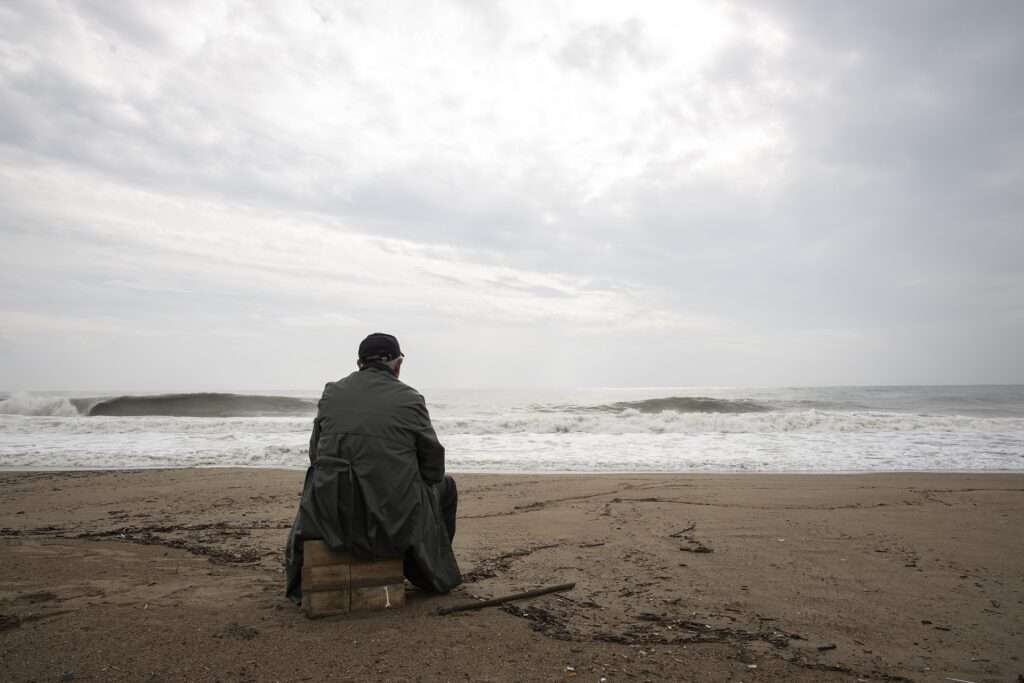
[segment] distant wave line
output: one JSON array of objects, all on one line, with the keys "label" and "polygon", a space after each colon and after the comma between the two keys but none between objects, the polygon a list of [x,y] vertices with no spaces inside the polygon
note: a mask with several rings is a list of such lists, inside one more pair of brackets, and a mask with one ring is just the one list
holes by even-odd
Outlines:
[{"label": "distant wave line", "polygon": [[[316,406],[316,399],[268,395],[253,395],[209,392],[205,393],[181,393],[150,395],[127,395],[112,397],[65,398],[19,394],[0,401],[0,414],[70,417],[79,416],[96,416],[137,417],[148,416],[188,417],[227,417],[302,416],[314,414]],[[538,412],[564,412],[579,413],[636,411],[646,414],[655,414],[667,411],[679,413],[750,413],[771,411],[772,407],[747,399],[726,400],[706,397],[673,396],[599,405],[567,406],[534,406]]]},{"label": "distant wave line", "polygon": [[245,395],[225,393],[185,393],[148,396],[123,396],[101,400],[91,405],[84,414],[91,416],[121,416],[228,417],[246,417],[300,415],[310,415],[315,412],[316,400],[291,397],[259,395]]},{"label": "distant wave line", "polygon": [[747,413],[772,411],[772,407],[755,401],[751,399],[721,399],[699,396],[672,396],[631,401],[618,402],[603,406],[596,406],[598,410],[622,411],[635,410],[641,413],[658,413],[669,411],[680,413]]},{"label": "distant wave line", "polygon": [[128,395],[113,397],[66,398],[19,394],[0,400],[0,414],[65,417],[86,416],[142,417],[147,416],[182,417],[244,417],[311,416],[316,411],[316,399],[265,395],[251,395],[209,392],[148,395]]}]

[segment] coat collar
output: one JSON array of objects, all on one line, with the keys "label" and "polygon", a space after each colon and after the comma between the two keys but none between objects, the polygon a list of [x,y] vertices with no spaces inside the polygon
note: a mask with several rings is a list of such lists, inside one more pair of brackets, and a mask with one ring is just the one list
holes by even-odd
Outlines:
[{"label": "coat collar", "polygon": [[394,376],[394,374],[390,367],[385,364],[381,362],[375,361],[370,361],[358,370],[361,372],[372,369],[375,370],[379,370],[383,371],[392,376]]}]

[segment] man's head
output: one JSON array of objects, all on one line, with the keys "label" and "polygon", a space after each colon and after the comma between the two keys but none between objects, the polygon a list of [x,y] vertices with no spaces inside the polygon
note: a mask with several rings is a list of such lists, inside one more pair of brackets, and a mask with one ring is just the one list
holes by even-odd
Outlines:
[{"label": "man's head", "polygon": [[396,377],[398,377],[404,355],[401,350],[399,343],[396,337],[392,335],[378,332],[369,335],[359,344],[357,366],[361,369],[370,363],[380,363],[386,365]]}]

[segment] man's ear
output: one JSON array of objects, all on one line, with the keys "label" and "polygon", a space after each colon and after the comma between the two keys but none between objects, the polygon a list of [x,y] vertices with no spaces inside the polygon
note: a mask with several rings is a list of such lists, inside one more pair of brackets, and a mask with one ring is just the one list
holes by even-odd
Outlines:
[{"label": "man's ear", "polygon": [[395,365],[395,377],[398,378],[400,374],[401,368],[404,361],[404,357],[399,357]]},{"label": "man's ear", "polygon": [[356,363],[357,369],[362,369],[363,365],[363,364],[358,358]]}]

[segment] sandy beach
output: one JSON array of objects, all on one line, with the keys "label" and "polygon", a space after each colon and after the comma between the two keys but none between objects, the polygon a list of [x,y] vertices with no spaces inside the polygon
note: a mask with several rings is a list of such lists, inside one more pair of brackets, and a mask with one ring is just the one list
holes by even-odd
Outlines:
[{"label": "sandy beach", "polygon": [[[302,471],[194,469],[108,472],[4,472],[0,476],[0,679],[6,681],[304,681],[330,680],[841,681],[1017,681],[1024,670],[1024,474],[458,476],[461,493],[456,549],[467,583],[446,597],[411,593],[404,609],[311,621],[283,597],[282,549],[301,489]],[[436,608],[572,580],[575,591],[443,618]]]}]

